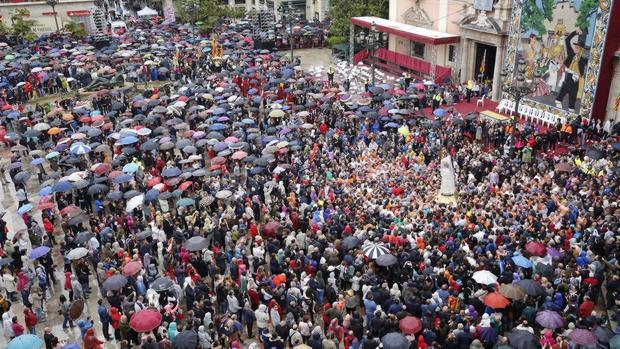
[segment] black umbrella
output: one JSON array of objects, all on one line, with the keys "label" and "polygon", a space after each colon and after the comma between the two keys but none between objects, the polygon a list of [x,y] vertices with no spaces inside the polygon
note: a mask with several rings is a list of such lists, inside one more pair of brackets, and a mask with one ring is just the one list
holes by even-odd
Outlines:
[{"label": "black umbrella", "polygon": [[153,234],[152,230],[151,229],[147,229],[147,230],[141,232],[135,235],[138,240],[143,240],[147,238],[152,236]]},{"label": "black umbrella", "polygon": [[592,148],[587,151],[585,155],[590,158],[594,160],[599,160],[605,157],[605,155],[602,151],[598,149]]},{"label": "black umbrella", "polygon": [[173,288],[174,284],[172,280],[167,277],[160,277],[152,282],[150,285],[150,288],[158,292],[164,291]]},{"label": "black umbrella", "polygon": [[69,218],[68,224],[71,226],[75,226],[86,222],[89,220],[88,216],[84,214],[81,214],[77,216],[70,219]]},{"label": "black umbrella", "polygon": [[126,285],[128,281],[126,277],[120,274],[116,274],[111,276],[107,279],[104,282],[102,286],[105,291],[113,290],[112,291],[121,289],[122,287]]},{"label": "black umbrella", "polygon": [[377,265],[386,267],[391,266],[397,263],[397,258],[394,256],[390,254],[386,254],[379,256],[376,260]]},{"label": "black umbrella", "polygon": [[88,192],[89,195],[94,195],[103,193],[108,191],[108,187],[106,185],[102,184],[95,184],[90,187],[89,187],[87,192]]},{"label": "black umbrella", "polygon": [[360,241],[357,237],[353,236],[347,236],[342,242],[342,246],[345,251],[352,249],[359,245]]},{"label": "black umbrella", "polygon": [[409,348],[410,343],[405,336],[401,333],[395,332],[391,332],[382,337],[381,340],[384,349],[405,349]]},{"label": "black umbrella", "polygon": [[190,330],[179,332],[176,337],[172,342],[172,349],[196,349],[198,345],[198,334],[194,331]]},{"label": "black umbrella", "polygon": [[537,349],[540,347],[538,339],[535,335],[528,331],[524,330],[513,330],[507,334],[509,341],[510,346],[515,349]]},{"label": "black umbrella", "polygon": [[517,282],[517,286],[521,288],[527,295],[534,296],[543,295],[546,293],[545,292],[544,288],[537,283],[531,279],[524,279]]},{"label": "black umbrella", "polygon": [[554,266],[542,263],[536,263],[535,268],[536,272],[544,276],[553,278],[555,274]]},{"label": "black umbrella", "polygon": [[17,173],[14,178],[14,180],[15,182],[24,183],[31,177],[31,173],[29,172],[22,171],[22,172]]},{"label": "black umbrella", "polygon": [[209,245],[208,240],[205,238],[201,236],[195,236],[185,241],[184,246],[190,251],[199,251],[204,249],[208,247]]},{"label": "black umbrella", "polygon": [[94,235],[90,232],[86,232],[79,232],[75,238],[75,242],[78,244],[82,244],[88,242],[93,236]]}]

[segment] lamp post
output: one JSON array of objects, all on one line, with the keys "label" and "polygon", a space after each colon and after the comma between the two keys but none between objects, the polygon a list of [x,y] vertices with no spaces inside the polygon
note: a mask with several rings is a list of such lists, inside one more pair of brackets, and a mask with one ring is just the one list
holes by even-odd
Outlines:
[{"label": "lamp post", "polygon": [[285,26],[288,24],[289,34],[289,38],[291,55],[290,59],[292,64],[294,60],[294,54],[293,33],[292,29],[294,20],[293,17],[293,12],[288,3],[280,3],[278,10],[282,15],[282,21]]},{"label": "lamp post", "polygon": [[59,30],[59,25],[57,19],[57,14],[55,10],[55,6],[59,3],[59,0],[46,0],[46,4],[50,6],[54,15],[54,17],[56,29],[57,33]]},{"label": "lamp post", "polygon": [[516,67],[516,75],[509,79],[508,76],[508,72],[504,69],[501,73],[503,92],[512,97],[515,101],[515,116],[512,121],[511,140],[511,150],[510,148],[511,155],[515,155],[515,138],[517,121],[519,114],[519,107],[521,99],[533,93],[536,89],[539,82],[540,75],[536,66],[535,69],[535,73],[533,79],[529,81],[525,79],[525,59],[520,58]]},{"label": "lamp post", "polygon": [[[373,21],[370,29],[367,35],[362,30],[358,36],[358,41],[362,47],[368,51],[371,56],[374,56],[374,51],[381,46],[380,40],[382,37],[383,42],[387,41],[388,35],[387,33],[380,33],[376,28],[375,22]],[[372,85],[375,86],[375,69],[374,60],[371,60],[371,65]]]}]

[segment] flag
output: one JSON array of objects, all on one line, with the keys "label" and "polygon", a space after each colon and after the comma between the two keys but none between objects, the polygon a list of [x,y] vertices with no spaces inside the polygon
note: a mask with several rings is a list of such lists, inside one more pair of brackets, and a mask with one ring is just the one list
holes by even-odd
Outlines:
[{"label": "flag", "polygon": [[483,54],[479,69],[481,75],[484,76],[486,63],[486,48],[483,52]]}]

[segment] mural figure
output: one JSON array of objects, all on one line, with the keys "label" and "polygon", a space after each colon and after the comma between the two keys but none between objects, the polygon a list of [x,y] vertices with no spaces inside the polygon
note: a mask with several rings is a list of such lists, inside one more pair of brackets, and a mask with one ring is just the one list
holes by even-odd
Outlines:
[{"label": "mural figure", "polygon": [[562,102],[565,96],[568,95],[568,103],[569,111],[574,112],[577,95],[583,82],[583,78],[587,64],[587,60],[584,56],[585,46],[585,41],[579,40],[573,44],[571,41],[574,37],[582,33],[578,30],[568,35],[565,40],[566,54],[567,52],[566,58],[564,61],[564,73],[562,79],[561,87],[556,98],[556,105],[558,108],[562,108]]}]

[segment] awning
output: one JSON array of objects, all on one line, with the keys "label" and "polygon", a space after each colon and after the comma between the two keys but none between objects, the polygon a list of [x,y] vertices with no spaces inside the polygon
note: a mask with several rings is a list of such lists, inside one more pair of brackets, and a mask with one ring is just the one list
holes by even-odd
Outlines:
[{"label": "awning", "polygon": [[349,44],[345,43],[341,44],[334,45],[332,46],[332,50],[341,51],[347,53],[349,49]]},{"label": "awning", "polygon": [[141,10],[137,11],[137,15],[140,17],[153,16],[157,16],[158,14],[156,10],[152,9],[147,6]]},{"label": "awning", "polygon": [[378,31],[396,35],[413,41],[433,45],[439,45],[457,43],[460,41],[460,36],[452,34],[441,32],[406,24],[377,17],[352,17],[350,22],[356,25],[370,29],[374,21],[374,23]]}]

